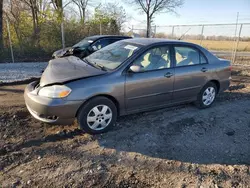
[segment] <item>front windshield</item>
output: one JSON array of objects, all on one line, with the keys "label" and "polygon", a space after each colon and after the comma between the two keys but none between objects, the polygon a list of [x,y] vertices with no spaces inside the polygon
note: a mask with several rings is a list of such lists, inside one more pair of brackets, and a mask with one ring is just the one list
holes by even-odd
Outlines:
[{"label": "front windshield", "polygon": [[84,48],[88,47],[92,42],[93,44],[93,41],[88,39],[89,38],[86,38],[82,40],[81,41],[74,45],[72,46],[75,47]]},{"label": "front windshield", "polygon": [[120,65],[128,58],[132,55],[138,50],[140,49],[141,45],[136,44],[132,43],[124,42],[125,41],[121,41],[114,43],[105,47],[98,51],[97,51],[86,58],[86,60],[92,64],[96,64],[106,68],[112,70],[116,68]]}]

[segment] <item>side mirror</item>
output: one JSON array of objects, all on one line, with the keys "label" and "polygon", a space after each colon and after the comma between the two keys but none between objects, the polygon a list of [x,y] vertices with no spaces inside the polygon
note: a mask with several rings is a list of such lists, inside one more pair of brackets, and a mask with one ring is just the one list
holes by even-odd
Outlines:
[{"label": "side mirror", "polygon": [[137,65],[134,65],[130,66],[129,70],[132,72],[140,72],[142,68],[141,66]]}]

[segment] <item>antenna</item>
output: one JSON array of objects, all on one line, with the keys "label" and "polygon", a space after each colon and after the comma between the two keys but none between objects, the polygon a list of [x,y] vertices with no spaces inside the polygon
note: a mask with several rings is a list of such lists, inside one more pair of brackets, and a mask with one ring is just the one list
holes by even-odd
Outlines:
[{"label": "antenna", "polygon": [[180,40],[184,37],[187,32],[190,32],[188,31],[192,28],[191,27],[183,34],[182,34],[180,38],[177,39]]}]

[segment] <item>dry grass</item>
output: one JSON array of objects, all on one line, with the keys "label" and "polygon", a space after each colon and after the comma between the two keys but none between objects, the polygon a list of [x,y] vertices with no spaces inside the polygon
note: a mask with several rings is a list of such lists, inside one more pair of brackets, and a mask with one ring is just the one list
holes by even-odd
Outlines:
[{"label": "dry grass", "polygon": [[232,75],[235,76],[242,76],[247,77],[245,76],[250,77],[250,69],[246,69],[239,67],[234,67],[232,71]]},{"label": "dry grass", "polygon": [[242,76],[250,76],[250,70],[242,70],[240,74]]},{"label": "dry grass", "polygon": [[[250,66],[250,57],[246,57],[242,56],[244,57],[240,56],[237,56],[234,63],[235,64],[241,65],[245,65]],[[231,56],[219,56],[219,58],[226,59],[230,60],[231,62]]]},{"label": "dry grass", "polygon": [[[229,51],[233,49],[235,45],[235,42],[233,41],[219,41],[207,40],[203,40],[202,42],[202,46],[210,50],[222,50]],[[239,41],[238,51],[250,51],[250,41],[246,42]],[[186,40],[186,41],[201,45],[200,44],[200,40]]]}]

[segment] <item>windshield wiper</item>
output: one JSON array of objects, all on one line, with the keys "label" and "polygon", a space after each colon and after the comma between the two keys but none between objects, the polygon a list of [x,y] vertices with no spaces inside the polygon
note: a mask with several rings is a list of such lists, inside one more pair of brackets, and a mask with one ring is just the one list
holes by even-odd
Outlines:
[{"label": "windshield wiper", "polygon": [[106,71],[108,70],[103,66],[104,65],[98,64],[94,62],[94,66],[95,65],[101,69],[101,70]]},{"label": "windshield wiper", "polygon": [[91,65],[92,67],[96,67],[85,58],[82,59],[82,60],[89,65]]},{"label": "windshield wiper", "polygon": [[96,68],[100,69],[104,71],[108,71],[107,70],[103,65],[99,64],[98,64],[95,62],[92,63],[90,62],[85,58],[83,60],[88,64]]}]

